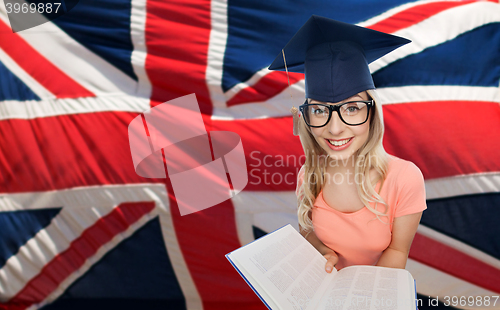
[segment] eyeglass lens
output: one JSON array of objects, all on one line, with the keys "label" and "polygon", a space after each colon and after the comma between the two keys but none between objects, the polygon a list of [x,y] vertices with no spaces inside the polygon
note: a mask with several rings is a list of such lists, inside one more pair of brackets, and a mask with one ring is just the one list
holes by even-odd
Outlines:
[{"label": "eyeglass lens", "polygon": [[[368,112],[368,108],[366,102],[351,102],[341,106],[339,110],[341,119],[348,125],[357,125],[362,123],[367,120]],[[307,123],[311,126],[324,126],[328,122],[329,118],[330,109],[326,105],[322,104],[311,104],[306,106],[304,116]]]}]

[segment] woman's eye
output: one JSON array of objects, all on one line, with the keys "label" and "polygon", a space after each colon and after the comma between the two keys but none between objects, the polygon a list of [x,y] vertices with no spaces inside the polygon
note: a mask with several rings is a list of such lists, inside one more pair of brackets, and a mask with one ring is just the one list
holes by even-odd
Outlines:
[{"label": "woman's eye", "polygon": [[314,107],[311,108],[312,113],[316,115],[320,115],[327,114],[327,111],[325,109]]},{"label": "woman's eye", "polygon": [[359,113],[359,112],[363,107],[358,104],[350,104],[346,106],[344,106],[343,113],[347,113],[347,114],[351,115]]}]

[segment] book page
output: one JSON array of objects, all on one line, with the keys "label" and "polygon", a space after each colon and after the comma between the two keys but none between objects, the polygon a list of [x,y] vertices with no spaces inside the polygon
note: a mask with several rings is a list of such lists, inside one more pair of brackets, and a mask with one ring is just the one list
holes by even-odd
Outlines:
[{"label": "book page", "polygon": [[412,286],[409,282],[409,272],[403,269],[368,266],[353,266],[345,268],[338,272],[334,281],[330,284],[330,288],[326,292],[318,309],[327,310],[411,310],[415,309],[415,293],[411,291]]},{"label": "book page", "polygon": [[310,310],[315,309],[320,297],[327,287],[326,283],[331,280],[336,270],[330,274],[326,273],[325,268],[326,259],[304,238],[292,226],[288,225],[283,228],[265,236],[229,254],[230,259],[238,262],[242,273],[251,277],[250,281],[256,281],[261,289],[265,290],[264,296],[269,296],[280,309]]}]

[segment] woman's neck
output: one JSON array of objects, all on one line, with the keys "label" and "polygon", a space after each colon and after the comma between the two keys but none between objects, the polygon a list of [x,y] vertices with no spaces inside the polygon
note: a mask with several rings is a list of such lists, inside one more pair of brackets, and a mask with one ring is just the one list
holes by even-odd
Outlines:
[{"label": "woman's neck", "polygon": [[348,158],[342,159],[338,159],[330,157],[328,157],[326,171],[337,173],[345,173],[354,172],[356,163],[355,156],[353,155]]}]

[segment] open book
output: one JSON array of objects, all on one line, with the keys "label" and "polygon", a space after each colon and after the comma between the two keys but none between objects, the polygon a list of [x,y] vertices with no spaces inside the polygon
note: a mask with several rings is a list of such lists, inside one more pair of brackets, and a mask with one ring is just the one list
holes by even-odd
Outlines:
[{"label": "open book", "polygon": [[334,268],[329,275],[325,270],[326,259],[301,235],[291,225],[287,225],[258,239],[253,242],[226,255],[230,262],[266,305],[269,309],[340,310],[416,310],[416,292],[414,279],[407,270],[372,266],[352,266],[344,268],[338,271]]}]

